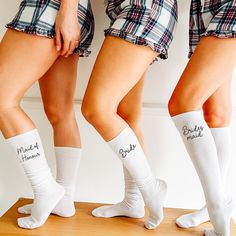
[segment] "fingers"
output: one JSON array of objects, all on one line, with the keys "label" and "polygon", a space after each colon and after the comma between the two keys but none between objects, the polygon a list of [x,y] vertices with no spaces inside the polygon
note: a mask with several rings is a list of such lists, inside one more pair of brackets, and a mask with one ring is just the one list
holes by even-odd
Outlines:
[{"label": "fingers", "polygon": [[70,41],[68,40],[64,37],[63,38],[63,44],[61,52],[61,56],[65,56],[69,50],[70,46]]},{"label": "fingers", "polygon": [[78,45],[78,41],[76,39],[75,41],[71,41],[70,44],[69,48],[66,54],[65,53],[65,57],[67,57],[72,54],[73,54],[73,53],[76,47],[77,49]]},{"label": "fingers", "polygon": [[61,51],[62,45],[62,39],[61,34],[59,30],[56,30],[56,48],[58,52]]},{"label": "fingers", "polygon": [[76,47],[77,49],[79,42],[78,40],[72,40],[74,41],[66,39],[65,40],[65,36],[63,39],[63,43],[61,51],[61,56],[67,57],[72,54],[73,54],[73,53]]},{"label": "fingers", "polygon": [[56,29],[56,48],[59,53],[60,51],[60,55],[66,57],[67,57],[72,54],[73,54],[74,50],[78,47],[79,43],[79,37],[77,37],[74,39],[72,39],[61,32],[62,31],[58,29],[57,31]]},{"label": "fingers", "polygon": [[65,57],[67,57],[72,54],[74,49],[74,45],[73,42],[70,42],[69,47],[64,56]]}]

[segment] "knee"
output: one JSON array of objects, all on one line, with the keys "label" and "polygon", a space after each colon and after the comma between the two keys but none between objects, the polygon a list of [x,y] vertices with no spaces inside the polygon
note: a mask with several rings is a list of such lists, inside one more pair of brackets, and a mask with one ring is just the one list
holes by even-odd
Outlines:
[{"label": "knee", "polygon": [[4,120],[8,121],[9,115],[14,116],[15,112],[15,111],[20,109],[20,103],[24,95],[24,90],[18,86],[13,86],[11,82],[11,79],[5,79],[8,78],[9,70],[7,72],[7,68],[4,65],[2,66],[0,61],[0,117],[1,121]]},{"label": "knee", "polygon": [[57,106],[59,105],[50,104],[50,103],[48,104],[44,104],[44,110],[47,117],[51,125],[54,126],[61,124],[65,122],[68,124],[75,121],[75,118],[73,104],[60,104],[60,107]]},{"label": "knee", "polygon": [[199,101],[196,97],[186,96],[188,97],[173,94],[168,103],[168,110],[171,117],[184,113],[199,110],[201,110],[202,106],[201,101]]},{"label": "knee", "polygon": [[210,128],[224,127],[229,125],[231,120],[231,116],[232,112],[230,108],[228,107],[222,107],[218,106],[217,108],[211,109],[204,107],[203,106],[204,116],[205,120]]},{"label": "knee", "polygon": [[107,124],[108,121],[109,123],[109,117],[112,115],[109,108],[106,109],[105,106],[106,108],[105,104],[97,100],[97,101],[91,103],[86,101],[86,99],[85,99],[82,104],[81,111],[84,117],[90,124],[96,128],[102,127]]},{"label": "knee", "polygon": [[91,106],[88,105],[85,101],[86,100],[83,100],[81,108],[81,111],[84,118],[91,124],[92,124],[95,118],[94,119],[95,113],[95,112],[92,108],[91,110]]},{"label": "knee", "polygon": [[139,124],[140,126],[140,118],[141,116],[140,111],[138,111],[128,110],[118,109],[117,113],[130,127],[133,131],[139,131],[140,129]]},{"label": "knee", "polygon": [[12,94],[8,94],[4,91],[2,92],[0,88],[0,119],[2,119],[8,115],[9,114],[13,112],[13,110],[20,107],[20,99],[19,99]]},{"label": "knee", "polygon": [[13,109],[19,106],[12,104],[8,102],[0,102],[0,120],[4,120],[2,119],[7,118],[7,115],[11,113],[12,113]]},{"label": "knee", "polygon": [[177,96],[172,95],[172,96],[169,101],[168,104],[168,110],[171,117],[182,113],[187,109],[186,106],[182,100],[183,99]]}]

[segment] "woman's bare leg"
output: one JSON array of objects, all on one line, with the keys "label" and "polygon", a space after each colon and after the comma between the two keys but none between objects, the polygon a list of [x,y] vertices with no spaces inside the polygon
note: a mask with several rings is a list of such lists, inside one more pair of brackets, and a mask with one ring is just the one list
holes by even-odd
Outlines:
[{"label": "woman's bare leg", "polygon": [[231,95],[232,75],[230,78],[226,79],[226,80],[216,91],[211,97],[207,99],[207,100],[203,105],[203,110],[205,119],[207,123],[210,128],[216,128],[227,127],[230,125],[232,117],[232,106]]},{"label": "woman's bare leg", "polygon": [[[79,131],[75,117],[74,106],[74,96],[77,78],[77,67],[79,56],[77,55],[73,55],[67,58],[59,57],[53,65],[39,81],[40,88],[44,106],[45,112],[53,128],[54,134],[54,139],[57,168],[57,182],[61,184],[66,190],[65,195],[53,210],[52,213],[63,217],[70,217],[75,214],[74,199],[74,194],[77,178],[78,167],[79,165],[81,153],[81,143]],[[19,213],[29,214],[31,212],[32,204],[18,208]]]},{"label": "woman's bare leg", "polygon": [[[119,216],[125,216],[135,218],[142,218],[145,214],[143,201],[142,196],[135,182],[130,175],[127,169],[123,166],[124,179],[125,185],[124,197],[123,201],[118,203],[111,206],[104,206],[94,209],[92,213],[94,216],[107,218]],[[126,123],[131,127],[138,139],[144,150],[144,142],[142,134],[140,127],[140,121],[142,105],[142,94],[144,83],[144,76],[142,76],[141,80],[137,83],[123,99],[119,104],[117,112],[120,117],[123,118]]]},{"label": "woman's bare leg", "polygon": [[148,47],[135,45],[119,38],[108,36],[105,40],[97,59],[86,91],[82,106],[82,111],[85,117],[96,129],[121,160],[124,165],[138,186],[141,192],[149,212],[149,216],[144,226],[149,229],[154,229],[163,221],[163,205],[166,194],[166,185],[164,181],[156,179],[153,175],[145,157],[143,150],[135,134],[122,117],[117,113],[120,102],[137,83],[147,69],[149,65],[155,58],[158,55]]},{"label": "woman's bare leg", "polygon": [[[221,39],[213,37],[204,37],[201,41],[198,47],[192,56],[173,93],[169,103],[169,108],[171,116],[177,115],[181,113],[186,112],[193,110],[198,110],[202,108],[204,104],[221,86],[232,78],[232,74],[235,63],[236,52],[231,49],[235,46],[236,39]],[[225,51],[220,51],[223,47]]]},{"label": "woman's bare leg", "polygon": [[26,90],[46,72],[52,65],[59,55],[55,47],[54,40],[30,35],[12,30],[7,31],[0,45],[0,129],[7,140],[8,144],[12,147],[24,170],[32,186],[34,194],[34,204],[32,209],[32,213],[30,216],[18,219],[18,225],[23,228],[31,229],[36,228],[44,224],[52,210],[64,195],[64,191],[63,187],[56,183],[51,173],[47,163],[39,135],[33,123],[20,107],[20,102]]},{"label": "woman's bare leg", "polygon": [[40,88],[44,106],[45,112],[51,125],[52,125],[54,133],[54,142],[55,146],[81,147],[80,135],[75,116],[74,107],[74,95],[76,86],[77,76],[77,69],[78,59],[79,59],[77,55],[73,55],[67,58],[59,57],[52,67],[49,70],[39,81]]},{"label": "woman's bare leg", "polygon": [[81,157],[81,142],[79,130],[76,119],[74,109],[74,96],[77,78],[77,68],[79,56],[77,55],[73,55],[67,58],[59,57],[52,67],[43,77],[39,82],[46,114],[53,128],[56,160],[57,166],[57,182],[65,188],[65,196],[57,205],[52,212],[53,213],[63,217],[70,217],[75,214],[74,199],[74,194],[76,186],[78,170]]},{"label": "woman's bare leg", "polygon": [[144,84],[145,79],[145,75],[143,75],[139,81],[129,92],[122,100],[118,106],[117,114],[121,117],[122,117],[125,122],[131,127],[138,139],[143,149],[145,149],[144,141],[141,129],[140,128],[140,121],[142,109],[142,95]]},{"label": "woman's bare leg", "polygon": [[91,76],[88,85],[82,105],[82,111],[86,119],[90,122],[106,141],[110,140],[123,130],[126,124],[122,118],[117,113],[118,107],[121,101],[136,84],[140,79],[150,64],[156,58],[156,53],[149,48],[144,46],[136,46],[121,39],[108,36],[105,40],[97,59]]},{"label": "woman's bare leg", "polygon": [[203,110],[205,119],[210,129],[216,144],[218,159],[219,164],[223,183],[226,184],[228,170],[231,158],[231,153],[232,149],[231,144],[230,125],[232,117],[232,107],[231,92],[232,78],[229,78],[205,103],[203,106]]},{"label": "woman's bare leg", "polygon": [[[223,183],[226,183],[226,179],[229,165],[231,158],[231,146],[230,127],[229,129],[230,124],[232,111],[231,96],[231,80],[224,83],[203,105],[204,116],[213,136],[216,146],[218,158],[219,165],[221,172]],[[183,228],[197,227],[201,224],[209,221],[210,220],[206,206],[205,206],[199,210],[189,214],[184,215],[180,217],[176,220],[177,225]]]},{"label": "woman's bare leg", "polygon": [[49,39],[26,34],[12,30],[7,30],[5,35],[0,44],[0,128],[5,138],[7,138],[30,130],[35,127],[33,123],[20,107],[20,102],[27,89],[43,75],[52,65],[58,56],[58,53],[55,47],[54,40]]},{"label": "woman's bare leg", "polygon": [[233,68],[235,64],[236,58],[235,45],[236,47],[236,39],[221,39],[213,37],[204,37],[201,41],[198,47],[192,56],[169,102],[169,110],[186,146],[201,180],[205,195],[210,218],[216,232],[211,231],[204,234],[208,235],[213,235],[217,233],[223,235],[229,235],[230,226],[229,225],[232,206],[228,204],[222,183],[215,142],[209,128],[199,110],[203,107],[206,101],[223,85],[231,80]]}]

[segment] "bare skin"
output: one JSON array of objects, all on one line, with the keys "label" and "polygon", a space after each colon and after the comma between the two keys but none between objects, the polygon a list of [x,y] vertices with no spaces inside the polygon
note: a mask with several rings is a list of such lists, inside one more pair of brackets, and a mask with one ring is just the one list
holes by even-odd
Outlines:
[{"label": "bare skin", "polygon": [[23,96],[32,84],[40,78],[52,65],[57,58],[59,54],[56,50],[55,45],[53,40],[26,34],[12,30],[8,30],[5,35],[0,45],[0,119],[0,128],[5,138],[8,138],[31,130],[35,127],[32,121],[20,107],[20,102]]},{"label": "bare skin", "polygon": [[[58,55],[53,40],[51,40],[35,36],[23,34],[10,29],[6,35],[6,41],[11,40],[9,43],[18,47],[13,50],[8,50],[8,46],[12,49],[12,45],[7,46],[3,38],[1,50],[2,48],[0,60],[6,54],[14,60],[4,60],[0,67],[7,71],[5,75],[1,73],[2,80],[1,83],[1,108],[3,109],[1,113],[1,129],[6,137],[11,137],[35,128],[33,123],[20,107],[19,104],[24,94],[31,85],[43,75],[39,82],[44,105],[47,116],[54,129],[54,141],[56,146],[65,146],[80,147],[80,142],[79,133],[74,114],[73,107],[73,99],[77,76],[77,68],[78,56],[72,56],[68,58],[59,57],[57,60]],[[143,78],[137,86],[123,99],[119,105],[118,112],[135,131],[142,140],[138,126],[141,107],[141,92],[143,85]],[[23,68],[27,62],[27,68],[31,68],[35,71],[30,72],[22,70],[20,74],[18,70],[14,71],[14,67]],[[48,62],[40,60],[39,53],[42,55],[44,51]],[[39,49],[35,53],[28,47],[29,43],[33,43],[35,49]],[[18,60],[16,55],[21,53],[25,55],[25,59]],[[10,84],[4,82],[6,77],[10,80]],[[35,62],[39,65],[38,59],[42,66],[34,66]],[[17,45],[11,42],[17,40]],[[7,111],[3,108],[8,107]],[[6,102],[6,96],[9,98]],[[28,64],[32,61],[32,65]],[[42,45],[41,41],[45,42]],[[31,60],[27,55],[30,55]],[[52,57],[47,56],[52,54]],[[56,59],[55,63],[52,62]],[[16,123],[14,125],[12,121]]]},{"label": "bare skin", "polygon": [[203,105],[203,110],[205,119],[209,127],[212,128],[226,127],[230,125],[232,114],[231,88],[232,78],[232,77],[228,79],[216,90],[212,96],[208,98],[206,102]]},{"label": "bare skin", "polygon": [[[54,130],[54,142],[55,146],[62,146],[79,147],[81,146],[81,142],[78,128],[74,113],[74,106],[73,101],[77,77],[77,68],[78,56],[74,55],[67,58],[59,57],[53,65],[39,81],[41,93],[46,114]],[[143,139],[139,125],[142,103],[142,93],[144,82],[144,75],[139,82],[134,87],[124,98],[119,104],[117,113],[127,122],[134,131],[143,145]]]},{"label": "bare skin", "polygon": [[[0,77],[1,103],[0,127],[5,137],[8,138],[35,128],[35,126],[31,120],[20,107],[20,102],[24,94],[32,84],[42,77],[39,82],[45,109],[48,118],[54,129],[55,145],[80,147],[80,141],[79,134],[74,115],[73,108],[73,100],[76,78],[77,63],[78,59],[76,56],[72,56],[67,59],[60,57],[58,59],[59,54],[55,49],[54,41],[46,38],[25,34],[12,30],[8,30],[1,43],[0,52],[1,50],[0,64],[2,73]],[[143,85],[143,78],[139,84],[135,86],[133,90],[119,104],[118,112],[134,130],[142,141],[140,130],[136,127],[138,127],[141,105],[141,92]],[[27,68],[32,68],[32,71],[22,70],[27,63]],[[17,55],[23,55],[19,61]],[[35,51],[28,47],[31,44]],[[8,77],[9,83],[4,79]],[[17,40],[18,44],[13,43]],[[57,94],[60,90],[60,96]],[[37,67],[33,66],[37,63]],[[61,109],[57,109],[59,105]],[[43,59],[43,56],[48,60]],[[5,61],[3,59],[5,54]]]},{"label": "bare skin", "polygon": [[[79,147],[80,143],[79,132],[76,123],[73,110],[73,99],[76,80],[77,63],[78,59],[77,56],[71,56],[66,59],[59,57],[59,53],[55,49],[55,45],[53,40],[21,33],[13,30],[8,30],[4,38],[1,43],[1,54],[0,61],[6,54],[5,58],[10,60],[2,60],[1,65],[1,99],[1,129],[5,137],[8,138],[35,128],[35,126],[31,120],[20,107],[20,102],[24,94],[32,84],[42,77],[39,81],[41,91],[45,109],[48,118],[54,129],[55,145],[62,146],[68,146]],[[118,111],[123,118],[135,129],[137,134],[142,140],[138,126],[141,107],[141,92],[143,85],[143,78],[140,83],[124,98],[119,105]],[[32,68],[32,71],[22,70],[27,63],[27,68]],[[23,58],[19,61],[17,55],[23,54]],[[36,50],[35,52],[27,46],[30,44]],[[9,79],[10,83],[6,83],[5,78]],[[43,60],[44,53],[47,60]],[[18,44],[13,44],[16,40]],[[40,65],[35,68],[35,64]],[[14,45],[14,50],[11,48]],[[8,98],[6,101],[6,95]]]},{"label": "bare skin", "polygon": [[56,41],[44,37],[40,37],[8,29],[0,44],[0,124],[0,128],[5,138],[7,138],[32,130],[35,126],[31,120],[20,107],[20,101],[25,93],[33,83],[41,78],[49,69],[54,63],[60,54],[66,57],[72,54],[73,50],[78,46],[79,38],[79,25],[77,17],[77,12],[78,0],[74,0],[69,3],[63,0],[62,0],[61,5],[56,18]]},{"label": "bare skin", "polygon": [[155,58],[158,55],[148,47],[134,45],[118,38],[108,36],[105,40],[96,61],[85,95],[82,106],[82,112],[87,120],[91,123],[106,141],[113,139],[117,134],[123,130],[126,125],[126,123],[122,117],[117,112],[119,104],[129,92],[140,80],[140,79],[150,64]]},{"label": "bare skin", "polygon": [[80,29],[77,16],[77,11],[79,0],[73,0],[69,1],[65,0],[61,0],[61,3],[60,8],[57,15],[55,27],[56,35],[56,45],[57,51],[59,51],[61,56],[67,57],[73,54],[74,49],[79,45],[80,33]]},{"label": "bare skin", "polygon": [[79,130],[77,124],[75,117],[74,110],[74,104],[73,104],[76,85],[77,75],[77,66],[79,57],[77,55],[73,55],[66,58],[60,56],[53,65],[47,72],[39,81],[40,88],[44,106],[45,112],[53,128],[54,132],[54,142],[55,146],[80,147],[81,145]]},{"label": "bare skin", "polygon": [[125,122],[131,127],[138,139],[143,149],[145,149],[145,147],[142,133],[140,129],[140,121],[142,105],[142,95],[144,84],[145,76],[143,75],[141,79],[139,81],[130,91],[122,100],[118,106],[117,113],[120,117],[122,117]]},{"label": "bare skin", "polygon": [[[229,94],[232,72],[235,65],[236,58],[236,54],[233,49],[234,49],[236,43],[236,39],[220,39],[212,37],[204,37],[191,58],[173,93],[169,103],[169,109],[171,116],[174,116],[188,111],[199,110],[204,106],[205,116],[208,116],[207,120],[211,127],[215,127],[217,125],[208,117],[214,112],[219,112],[218,104],[223,104],[229,112],[229,117],[231,113],[229,106],[231,105]],[[230,121],[228,116],[221,125],[227,125]],[[221,117],[223,112],[221,111]]]},{"label": "bare skin", "polygon": [[[60,146],[81,147],[81,142],[79,132],[74,112],[74,106],[73,101],[77,77],[77,68],[78,56],[73,55],[67,58],[59,57],[53,65],[39,81],[41,93],[46,114],[54,130],[54,142],[55,146]],[[124,98],[119,104],[117,113],[125,120],[134,131],[142,144],[143,144],[143,138],[139,126],[142,104],[142,93],[144,82],[144,75],[139,82],[134,87]]]}]

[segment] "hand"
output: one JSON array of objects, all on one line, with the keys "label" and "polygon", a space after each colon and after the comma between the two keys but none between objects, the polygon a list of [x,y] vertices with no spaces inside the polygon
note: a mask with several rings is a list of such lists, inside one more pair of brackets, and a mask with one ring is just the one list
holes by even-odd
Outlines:
[{"label": "hand", "polygon": [[68,7],[64,7],[64,5],[61,5],[60,10],[59,10],[57,15],[55,27],[56,35],[56,45],[57,51],[60,51],[60,55],[66,57],[67,57],[72,54],[75,48],[78,47],[80,36],[80,29],[77,16],[77,7],[76,10]]}]

